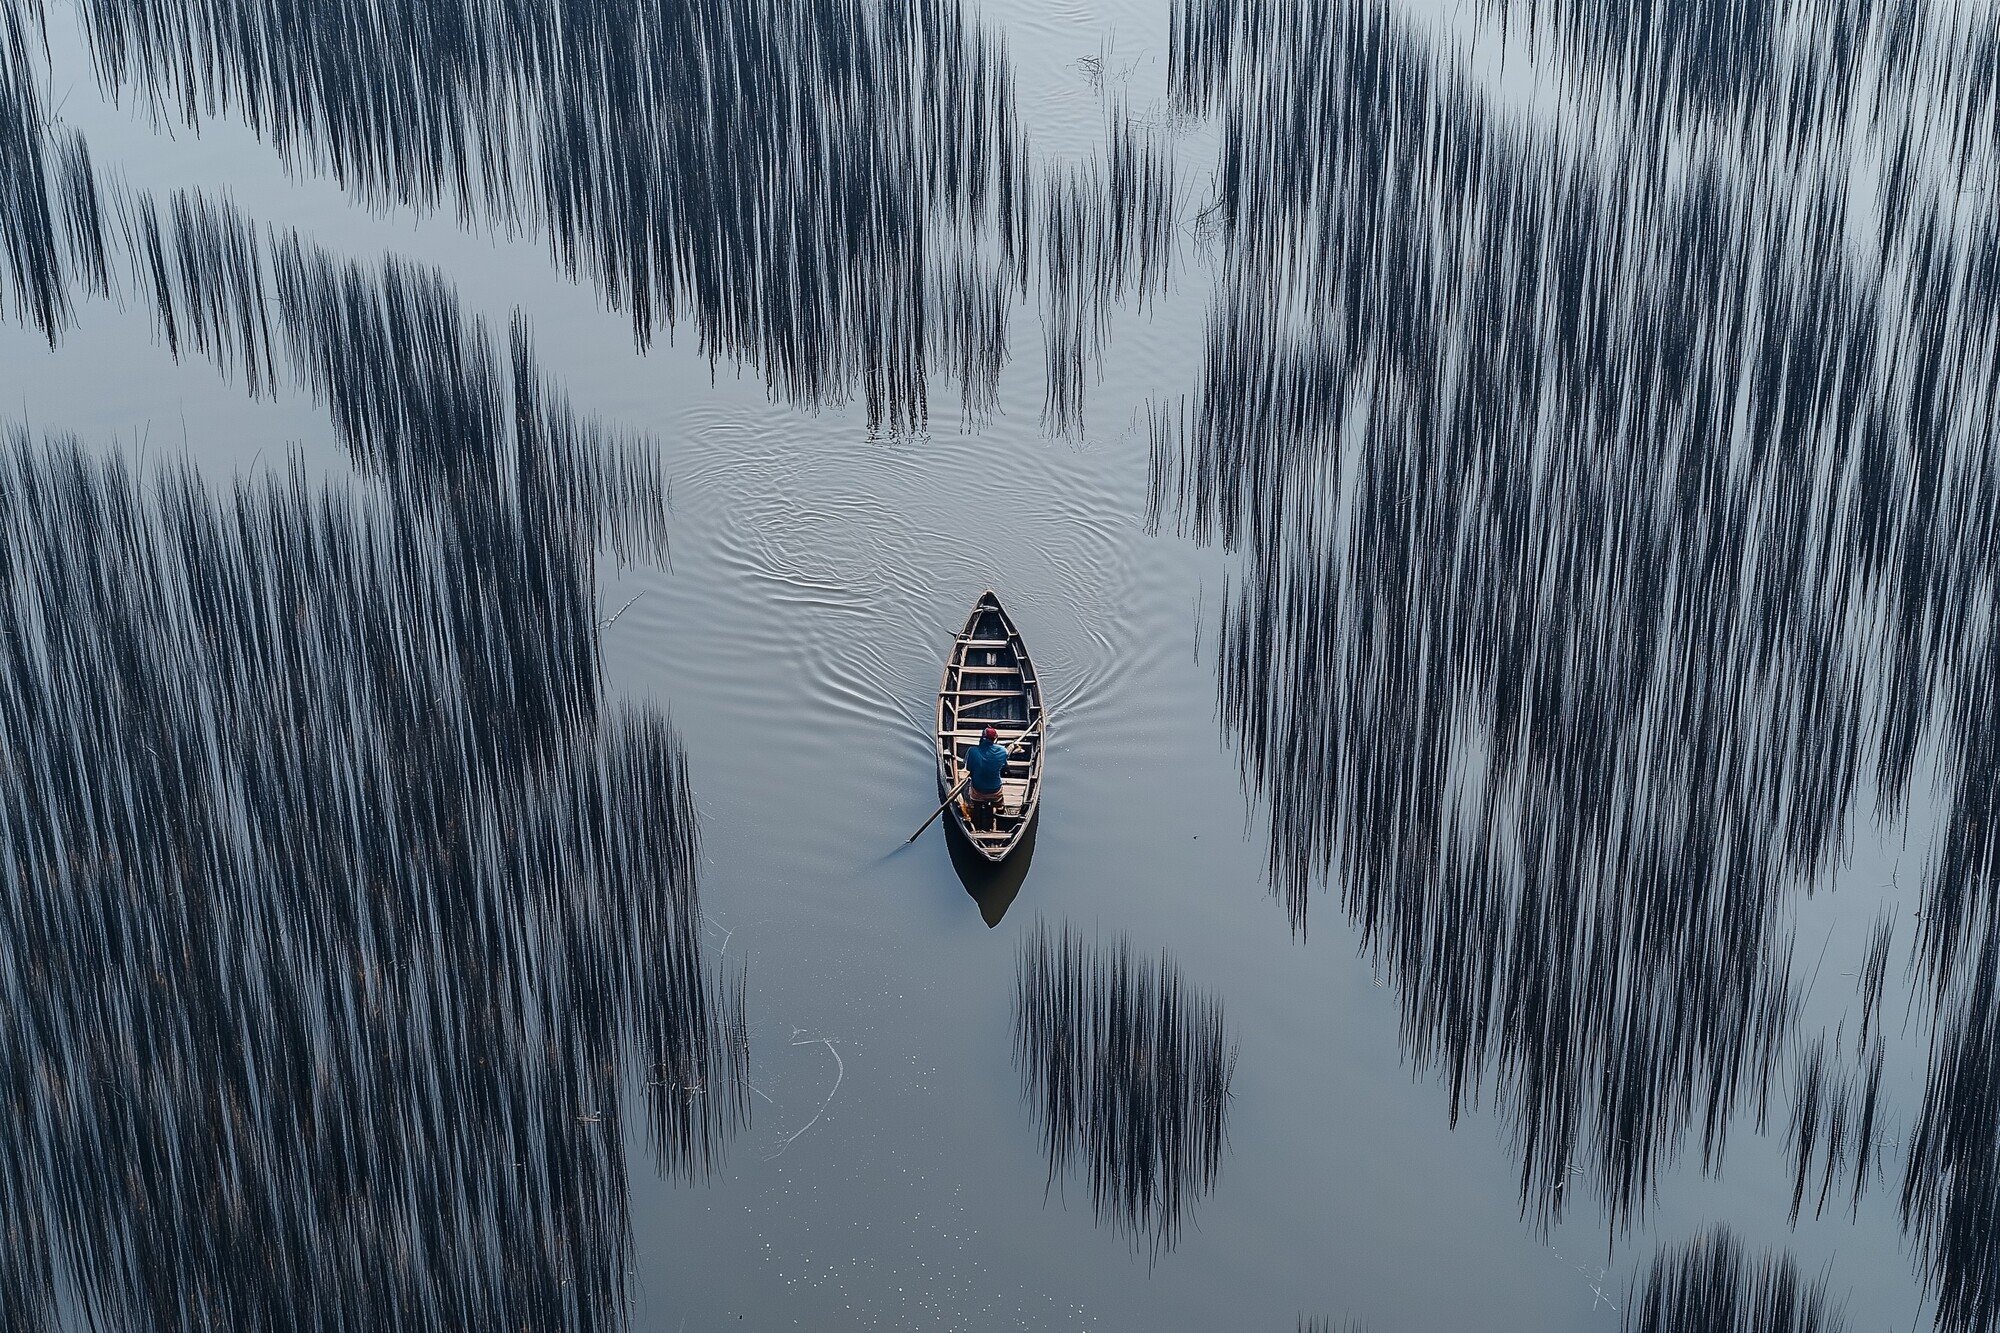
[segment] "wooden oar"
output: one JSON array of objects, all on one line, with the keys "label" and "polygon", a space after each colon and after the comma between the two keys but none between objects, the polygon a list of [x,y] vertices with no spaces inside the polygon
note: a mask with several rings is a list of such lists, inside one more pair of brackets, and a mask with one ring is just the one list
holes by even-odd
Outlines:
[{"label": "wooden oar", "polygon": [[[950,791],[945,799],[932,814],[906,841],[905,845],[912,843],[943,813],[958,796],[970,779],[969,771]],[[1050,710],[1046,709],[1023,731],[1010,739],[1016,743],[1024,740],[1038,728],[1047,717]]]}]

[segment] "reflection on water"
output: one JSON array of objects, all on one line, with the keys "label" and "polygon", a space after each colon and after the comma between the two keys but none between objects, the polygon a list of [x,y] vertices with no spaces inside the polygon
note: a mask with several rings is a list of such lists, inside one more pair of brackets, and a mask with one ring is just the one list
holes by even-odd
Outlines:
[{"label": "reflection on water", "polygon": [[1039,811],[1008,858],[996,866],[972,847],[952,820],[943,821],[950,858],[955,872],[989,928],[997,926],[1018,896],[1029,872],[1039,827]]},{"label": "reflection on water", "polygon": [[[160,340],[177,360],[187,351],[203,354],[228,377],[239,371],[252,398],[277,393],[277,374],[264,289],[266,264],[254,225],[226,199],[213,199],[197,191],[179,190],[170,195],[166,222],[153,195],[131,191],[114,179],[108,207],[130,268],[131,288],[149,300]],[[107,211],[93,176],[78,185],[91,191],[93,211]]]},{"label": "reflection on water", "polygon": [[1847,1196],[1850,1216],[1855,1215],[1883,1148],[1878,1135],[1885,1050],[1879,1040],[1865,1049],[1861,1067],[1850,1073],[1833,1064],[1826,1037],[1822,1032],[1797,1059],[1793,1083],[1793,1107],[1787,1137],[1793,1161],[1792,1222],[1797,1221],[1813,1179],[1815,1158],[1822,1163],[1813,1210],[1817,1217],[1828,1205],[1837,1178],[1845,1172],[1852,1185]]},{"label": "reflection on water", "polygon": [[[1685,1138],[1716,1168],[1731,1121],[1748,1109],[1762,1126],[1799,1004],[1786,919],[1792,899],[1840,864],[1864,801],[1889,825],[1903,816],[1927,741],[1939,741],[1960,788],[1927,895],[1920,946],[1939,993],[1931,1079],[1905,1168],[1904,1209],[1949,1328],[1991,1328],[2000,1314],[1993,1222],[2000,1219],[1986,999],[1965,957],[1994,935],[1990,611],[2000,562],[1991,425],[2000,373],[2000,213],[1962,200],[1994,123],[1993,14],[1922,24],[1908,6],[1836,1],[1788,6],[1798,38],[1736,7],[1487,1],[1585,58],[1574,124],[1501,108],[1455,53],[1380,5],[1179,0],[1174,74],[1187,109],[1219,116],[1224,138],[1211,216],[1222,266],[1197,393],[1153,408],[1152,522],[1241,550],[1247,571],[1223,617],[1219,695],[1249,785],[1270,808],[1270,877],[1302,931],[1314,884],[1336,883],[1369,948],[1398,981],[1409,1054],[1448,1078],[1454,1103],[1491,1091],[1515,1134],[1525,1212],[1560,1217],[1581,1167],[1616,1224],[1634,1220]],[[1880,1152],[1885,919],[1863,972],[1863,1040],[1850,1070],[1821,1038],[1792,1056],[1793,1210],[1859,1199]],[[1879,209],[1850,186],[1861,153],[1886,167]]]},{"label": "reflection on water", "polygon": [[804,4],[703,0],[665,5],[544,0],[498,7],[472,0],[411,0],[300,11],[268,10],[246,23],[236,0],[189,0],[169,6],[85,0],[93,54],[106,87],[129,90],[162,117],[193,125],[224,112],[246,119],[298,171],[327,171],[365,203],[456,208],[462,218],[542,233],[561,268],[594,281],[608,304],[629,312],[639,342],[689,322],[710,358],[741,358],[758,368],[775,396],[804,406],[863,400],[871,422],[899,431],[923,427],[928,376],[935,367],[960,378],[969,417],[990,412],[1005,345],[1010,292],[1025,286],[1028,185],[1006,52],[952,3]]},{"label": "reflection on water", "polygon": [[1055,434],[1080,434],[1087,378],[1102,357],[1112,305],[1129,300],[1139,306],[1159,297],[1169,279],[1176,246],[1176,181],[1171,148],[1159,130],[1138,128],[1126,108],[1115,102],[1108,107],[1105,157],[1054,174],[1047,186],[1039,242],[1043,259],[1042,313],[1045,330],[1046,378],[1043,425]]},{"label": "reflection on water", "polygon": [[54,201],[85,151],[74,135],[50,136],[46,133],[47,111],[32,61],[41,18],[38,0],[8,0],[0,6],[0,242],[4,242],[7,264],[0,271],[0,314],[40,328],[53,343],[69,321],[70,303],[59,240],[61,211]]},{"label": "reflection on water", "polygon": [[1225,1032],[1221,1003],[1184,983],[1171,959],[1138,959],[1122,936],[1114,946],[1094,946],[1065,927],[1056,934],[1039,922],[1021,946],[1015,1007],[1016,1061],[1047,1152],[1051,1187],[1076,1170],[1085,1176],[1096,1216],[1126,1231],[1155,1255],[1172,1248],[1195,1203],[1214,1187],[1224,1143],[1236,1048]]},{"label": "reflection on water", "polygon": [[[328,173],[365,207],[431,210],[545,240],[554,263],[629,316],[638,345],[691,326],[708,363],[746,365],[782,403],[863,406],[870,429],[920,436],[940,385],[974,428],[994,418],[1018,309],[1041,319],[1046,432],[1080,436],[1116,308],[1170,301],[1187,219],[1215,278],[1195,382],[1151,407],[1149,519],[1240,557],[1215,652],[1222,724],[1269,819],[1268,877],[1299,935],[1327,885],[1395,989],[1406,1055],[1463,1107],[1490,1100],[1511,1132],[1523,1214],[1546,1227],[1589,1198],[1616,1233],[1638,1225],[1683,1152],[1714,1172],[1743,1118],[1783,1145],[1792,1220],[1849,1212],[1886,1177],[1943,1330],[2000,1328],[2000,823],[2000,458],[1990,446],[2000,374],[1999,13],[1886,0],[1467,0],[1466,21],[1533,62],[1532,105],[1463,30],[1418,26],[1377,0],[1173,0],[1171,125],[1209,119],[1220,141],[1207,200],[1185,143],[1102,88],[1102,150],[1073,163],[1035,160],[998,33],[956,0],[249,3],[77,0],[100,81],[173,127],[244,120],[299,174]],[[626,1307],[625,1089],[640,1085],[660,1171],[701,1177],[749,1114],[744,979],[717,976],[696,942],[695,838],[684,763],[663,717],[600,697],[595,557],[664,549],[662,447],[580,416],[540,370],[525,317],[501,333],[425,265],[341,256],[201,188],[136,191],[60,119],[37,0],[0,0],[0,314],[59,342],[89,307],[129,303],[174,358],[203,358],[254,398],[299,391],[326,409],[364,484],[326,490],[294,472],[218,494],[182,469],[149,484],[116,459],[15,429],[0,474],[1,1091],[18,1132],[0,1144],[0,1303],[26,1328],[67,1323],[66,1301],[110,1326],[617,1327]],[[1234,1055],[1217,999],[1186,988],[1173,964],[1037,928],[1020,956],[1016,1049],[1053,1184],[1081,1172],[1098,1217],[1158,1257],[1216,1180]],[[1800,898],[1936,786],[1944,795],[1913,929],[1892,899],[1869,937],[1846,1026],[1811,1027],[1791,929]],[[1838,1328],[1824,1286],[1716,1231],[1657,1258],[1626,1304],[1631,1328]],[[1011,908],[1033,851],[991,869],[951,838],[953,864],[989,927]],[[1907,961],[1924,1076],[1897,1105],[1890,963]],[[795,506],[754,458],[744,488]],[[833,582],[809,549],[781,567]]]},{"label": "reflection on water", "polygon": [[1918,1254],[1937,1298],[1940,1328],[1986,1330],[2000,1322],[2000,1134],[1995,1133],[2000,1117],[2000,932],[1993,926],[1989,880],[1987,918],[1977,944],[1944,1000],[1932,1035],[1929,1064],[1921,1105],[1908,1136],[1908,1160],[1901,1193],[1902,1216],[1917,1240]]},{"label": "reflection on water", "polygon": [[[506,371],[484,319],[464,313],[455,288],[439,273],[387,256],[378,267],[334,257],[294,232],[267,237],[232,204],[189,190],[173,192],[164,223],[154,198],[114,180],[107,194],[135,291],[144,295],[168,351],[197,350],[231,378],[239,367],[251,396],[278,393],[278,349],[282,347],[294,383],[326,408],[358,468],[395,484],[409,500],[440,494],[483,494],[536,485],[574,512],[600,514],[618,553],[661,550],[666,540],[659,499],[664,490],[656,445],[621,439],[593,420],[579,419],[536,368],[526,323],[517,315],[509,332]],[[534,479],[518,477],[509,465],[540,470]]]},{"label": "reflection on water", "polygon": [[1753,1259],[1727,1228],[1716,1228],[1684,1246],[1663,1249],[1626,1295],[1621,1323],[1622,1333],[1819,1333],[1838,1333],[1847,1325],[1840,1309],[1827,1295],[1825,1274],[1806,1281],[1788,1255],[1768,1254]]},{"label": "reflection on water", "polygon": [[[1016,296],[1033,291],[1042,306],[1049,429],[1076,435],[1112,306],[1161,294],[1176,246],[1175,164],[1163,134],[1109,101],[1103,155],[1033,182],[1004,47],[953,3],[748,4],[727,0],[650,7],[549,1],[499,10],[473,0],[411,0],[241,22],[237,0],[194,0],[165,7],[87,0],[80,5],[103,86],[135,95],[159,120],[196,127],[223,114],[243,117],[299,172],[325,170],[369,206],[455,207],[462,220],[542,233],[563,270],[594,280],[607,304],[630,312],[639,344],[690,323],[712,363],[725,357],[756,367],[777,399],[807,407],[862,401],[871,426],[901,434],[926,428],[932,376],[958,382],[962,421],[977,426],[993,416]],[[109,187],[135,261],[134,288],[151,293],[165,343],[241,364],[251,393],[274,388],[262,288],[271,267],[292,316],[302,307],[296,239],[269,259],[231,206],[180,191],[163,223],[155,199]],[[70,319],[70,282],[105,293],[104,201],[79,137],[41,133],[48,116],[26,56],[40,11],[7,0],[10,63],[0,149],[13,169],[7,241],[22,297],[53,342]],[[363,311],[316,303],[309,318],[358,338],[357,318],[419,348],[459,332],[428,317],[424,302]],[[322,256],[311,278],[338,299],[336,277]]]},{"label": "reflection on water", "polygon": [[[1190,98],[1223,100],[1231,132],[1221,193],[1228,268],[1209,328],[1205,383],[1189,411],[1158,416],[1156,493],[1190,530],[1242,545],[1250,567],[1223,623],[1221,698],[1250,782],[1271,804],[1271,873],[1301,927],[1312,881],[1337,874],[1370,946],[1399,980],[1411,1055],[1449,1077],[1454,1104],[1491,1086],[1515,1125],[1524,1208],[1540,1219],[1560,1216],[1582,1163],[1616,1217],[1641,1207],[1669,1150],[1692,1128],[1713,1164],[1737,1107],[1768,1095],[1761,1081],[1789,1022],[1789,944],[1778,911],[1789,877],[1821,868],[1834,850],[1861,703],[1824,639],[1786,627],[1813,608],[1814,579],[1720,578],[1744,562],[1744,529],[1764,508],[1726,501],[1737,463],[1717,430],[1744,350],[1717,345],[1742,325],[1716,292],[1747,277],[1727,264],[1712,187],[1675,192],[1686,226],[1659,237],[1633,235],[1632,217],[1674,217],[1668,203],[1639,208],[1640,166],[1611,178],[1520,141],[1381,9],[1333,7],[1274,42],[1212,50],[1183,70]],[[1769,520],[1812,528],[1806,488],[1773,486]],[[1769,279],[1770,337],[1803,285]],[[1671,287],[1644,276],[1652,253],[1684,269]],[[1291,298],[1342,318],[1298,323],[1277,290]],[[1190,25],[1221,25],[1219,5],[1190,5]],[[1745,711],[1767,698],[1776,716],[1750,731]],[[1219,83],[1226,60],[1261,63]],[[1772,447],[1766,467],[1797,466]]]},{"label": "reflection on water", "polygon": [[[536,369],[525,324],[515,320],[505,372],[486,330],[439,277],[390,260],[379,273],[332,260],[294,234],[272,243],[229,203],[176,191],[165,210],[117,182],[102,195],[80,150],[65,157],[49,270],[13,270],[59,292],[65,271],[103,275],[121,254],[170,351],[196,350],[257,395],[278,390],[278,344],[363,465],[396,486],[392,506],[308,482],[299,469],[216,497],[182,467],[146,487],[118,460],[14,431],[0,482],[0,590],[7,598],[0,698],[0,808],[9,1021],[0,1030],[11,1125],[0,1185],[15,1237],[0,1267],[11,1327],[55,1327],[73,1302],[110,1327],[619,1327],[626,1311],[625,1092],[643,1082],[647,1138],[663,1173],[701,1176],[749,1114],[743,982],[713,977],[696,931],[695,827],[678,745],[661,716],[600,701],[595,558],[599,545],[652,554],[664,543],[658,463],[574,414]],[[9,257],[40,254],[32,232],[13,229]]]},{"label": "reflection on water", "polygon": [[289,474],[217,497],[179,468],[145,489],[113,458],[15,432],[0,467],[0,587],[6,596],[0,679],[0,937],[12,942],[0,978],[0,1060],[11,1128],[0,1150],[0,1205],[15,1231],[0,1264],[13,1327],[53,1326],[71,1295],[108,1327],[617,1327],[624,1308],[627,1172],[621,1135],[626,1070],[645,1074],[650,1135],[663,1172],[698,1175],[748,1115],[741,988],[714,979],[698,944],[693,817],[677,743],[659,715],[598,703],[591,580],[549,554],[576,550],[552,507],[469,506],[428,523]]}]

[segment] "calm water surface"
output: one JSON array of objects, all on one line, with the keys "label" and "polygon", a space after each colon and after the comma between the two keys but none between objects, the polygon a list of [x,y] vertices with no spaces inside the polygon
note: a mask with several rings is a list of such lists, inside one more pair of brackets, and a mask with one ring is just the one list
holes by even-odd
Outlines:
[{"label": "calm water surface", "polygon": [[[743,1328],[1990,1329],[2000,1325],[2000,831],[1993,814],[2000,214],[1992,212],[2000,27],[1986,10],[1894,3],[1328,5],[1303,0],[849,5],[394,5],[300,10],[227,1],[7,0],[0,406],[5,415],[0,933],[2,1328]],[[984,587],[1006,599],[1057,704],[1035,845],[1001,877],[973,875],[934,826],[929,721],[948,639]]]}]

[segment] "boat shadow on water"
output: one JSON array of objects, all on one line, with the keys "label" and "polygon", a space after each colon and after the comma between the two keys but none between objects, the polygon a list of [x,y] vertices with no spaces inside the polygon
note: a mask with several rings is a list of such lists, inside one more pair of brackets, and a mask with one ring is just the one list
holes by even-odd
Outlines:
[{"label": "boat shadow on water", "polygon": [[952,865],[967,893],[978,906],[983,920],[989,928],[997,926],[1018,896],[1032,861],[1039,823],[1038,810],[1012,853],[999,864],[990,863],[971,845],[952,820],[944,821]]}]

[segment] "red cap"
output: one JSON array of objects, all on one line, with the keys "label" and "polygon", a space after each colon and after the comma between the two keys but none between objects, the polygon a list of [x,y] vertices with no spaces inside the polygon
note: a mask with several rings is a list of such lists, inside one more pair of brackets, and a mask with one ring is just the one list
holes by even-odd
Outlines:
[{"label": "red cap", "polygon": [[990,742],[997,739],[997,729],[991,726],[987,726],[982,733],[982,740]]}]

